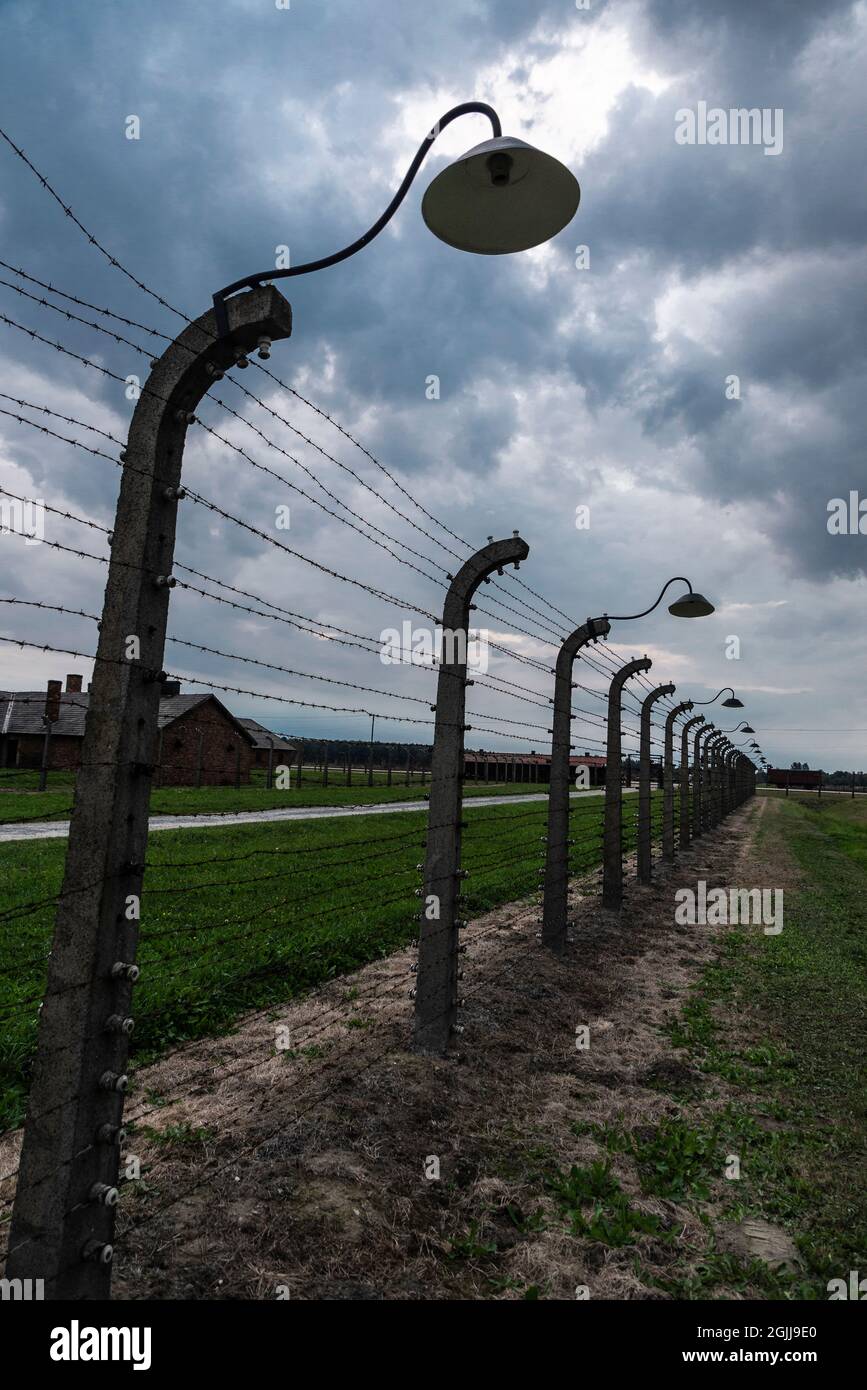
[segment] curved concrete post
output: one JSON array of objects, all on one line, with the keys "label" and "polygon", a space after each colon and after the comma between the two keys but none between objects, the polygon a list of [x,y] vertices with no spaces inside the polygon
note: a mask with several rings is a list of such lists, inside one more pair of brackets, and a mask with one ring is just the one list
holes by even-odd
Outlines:
[{"label": "curved concrete post", "polygon": [[669,683],[657,687],[646,696],[641,705],[640,730],[637,851],[637,874],[639,882],[646,884],[651,881],[651,788],[650,784],[651,768],[651,723],[653,707],[658,700],[673,693],[676,687]]},{"label": "curved concrete post", "polygon": [[674,722],[681,714],[694,708],[692,701],[685,701],[675,706],[666,716],[664,728],[662,849],[663,859],[670,862],[674,859],[675,847],[674,820],[674,777],[673,754]]},{"label": "curved concrete post", "polygon": [[692,718],[683,725],[681,731],[681,751],[679,772],[680,794],[679,821],[679,846],[682,851],[689,846],[691,838],[692,805],[690,795],[690,758],[689,735],[693,727],[705,723],[705,716],[699,715]]},{"label": "curved concrete post", "polygon": [[727,777],[727,805],[729,813],[737,806],[737,773],[739,750],[734,746],[728,756]]},{"label": "curved concrete post", "polygon": [[606,635],[610,630],[610,623],[604,618],[590,619],[571,634],[561,646],[556,662],[552,725],[552,739],[542,929],[542,943],[559,953],[565,949],[567,924],[570,770],[572,687],[572,674],[574,661],[581,647]]},{"label": "curved concrete post", "polygon": [[694,837],[700,836],[707,827],[709,796],[707,757],[707,742],[718,732],[712,723],[696,733],[694,741],[694,806],[693,831]]},{"label": "curved concrete post", "polygon": [[726,735],[719,733],[709,740],[706,747],[709,792],[707,810],[707,822],[708,828],[714,828],[718,825],[721,818],[721,771],[720,762],[722,751],[727,742]]},{"label": "curved concrete post", "polygon": [[606,772],[603,844],[603,907],[617,909],[621,907],[623,894],[621,758],[622,754],[621,713],[622,690],[627,680],[637,673],[649,670],[652,664],[649,658],[645,657],[628,663],[615,673],[610,684],[608,706]]},{"label": "curved concrete post", "polygon": [[728,781],[728,761],[733,746],[727,737],[719,755],[719,788],[718,811],[718,822],[722,821],[728,815],[730,808]]},{"label": "curved concrete post", "polygon": [[216,375],[235,365],[235,349],[254,350],[260,337],[285,340],[291,333],[291,307],[273,287],[263,287],[228,302],[229,333],[219,339],[213,310],[189,325],[154,364],[133,414],[125,453],[98,645],[69,834],[65,872],[49,966],[10,1238],[6,1277],[43,1279],[46,1299],[106,1299],[109,1294],[115,1209],[98,1195],[116,1190],[133,981],[137,977],[138,912],[143,878],[164,649],[183,451],[189,423]]},{"label": "curved concrete post", "polygon": [[443,654],[438,679],[429,805],[414,1020],[414,1049],[439,1055],[446,1051],[456,1023],[457,1003],[457,976],[462,789],[464,765],[467,636],[471,600],[479,585],[508,562],[517,565],[529,555],[529,546],[516,534],[510,539],[494,542],[475,553],[451,581],[443,608]]},{"label": "curved concrete post", "polygon": [[721,768],[722,784],[722,813],[723,819],[729,814],[732,808],[731,783],[731,760],[735,749],[730,744],[723,752]]}]

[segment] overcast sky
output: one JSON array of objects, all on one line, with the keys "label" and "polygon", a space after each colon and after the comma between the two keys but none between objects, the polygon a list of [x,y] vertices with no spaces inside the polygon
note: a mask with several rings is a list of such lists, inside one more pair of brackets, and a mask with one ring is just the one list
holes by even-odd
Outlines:
[{"label": "overcast sky", "polygon": [[[579,178],[583,195],[576,219],[548,245],[517,256],[481,257],[455,251],[429,234],[418,212],[424,187],[446,162],[491,134],[483,116],[466,116],[442,133],[397,218],[369,248],[340,266],[283,284],[294,311],[293,337],[275,346],[270,369],[349,430],[432,516],[474,547],[518,529],[531,549],[520,575],[546,602],[506,581],[481,596],[583,618],[646,609],[669,576],[683,574],[717,606],[712,618],[678,622],[662,606],[648,619],[614,628],[612,652],[653,657],[652,682],[675,681],[679,700],[734,686],[772,764],[867,768],[865,535],[830,534],[828,501],[866,493],[865,412],[867,5],[776,0],[636,0],[632,3],[444,0],[433,6],[386,0],[365,7],[345,0],[187,0],[186,4],[0,0],[0,123],[113,255],[174,306],[197,317],[220,285],[275,264],[276,248],[288,245],[293,265],[327,254],[359,236],[382,211],[425,133],[450,106],[473,98],[494,104],[505,129],[561,158]],[[324,565],[398,597],[387,604],[188,502],[181,509],[176,559],[294,613],[370,636],[439,608],[455,542],[322,416],[254,369],[232,373],[283,420],[247,403],[227,376],[215,392],[285,451],[282,455],[212,402],[201,408],[206,423],[336,511],[342,511],[286,454],[301,462],[342,503],[392,537],[391,548],[440,580],[420,574],[194,427],[188,438],[184,480],[243,520]],[[178,590],[171,595],[170,632],[207,646],[388,691],[379,696],[168,646],[166,669],[200,680],[380,713],[377,736],[426,741],[429,710],[392,694],[434,699],[435,677]],[[171,335],[183,324],[108,265],[5,144],[0,147],[0,258],[64,290]],[[133,406],[120,383],[0,322],[0,390],[125,438]],[[120,470],[0,414],[0,485],[110,527]],[[0,594],[100,613],[106,566],[0,535]],[[147,358],[0,285],[0,312],[124,377],[147,372]],[[504,733],[468,734],[470,746],[545,748],[548,712],[478,685],[470,694],[471,724]],[[369,732],[369,719],[227,694],[231,708],[296,734],[348,737]],[[685,111],[701,106],[766,110],[766,138],[760,143],[680,143]],[[93,653],[96,633],[88,620],[0,604],[0,633]],[[496,642],[550,665],[567,619],[534,615],[479,617]],[[33,688],[92,662],[1,643],[0,688]],[[45,539],[107,556],[104,535],[47,514]],[[549,677],[493,651],[489,670],[547,697]],[[107,441],[29,410],[22,414],[116,454]],[[576,742],[593,750],[598,724],[576,720]],[[275,507],[291,506],[291,530],[275,530]],[[153,353],[160,340],[118,328]],[[589,527],[576,529],[577,507],[589,507]],[[43,293],[0,267],[0,279]]]}]

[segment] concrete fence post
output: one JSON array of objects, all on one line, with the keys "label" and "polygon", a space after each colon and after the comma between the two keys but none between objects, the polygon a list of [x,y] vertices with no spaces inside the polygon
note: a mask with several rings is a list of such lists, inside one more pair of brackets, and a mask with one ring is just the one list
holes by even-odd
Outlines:
[{"label": "concrete fence post", "polygon": [[698,834],[703,834],[709,827],[709,815],[711,796],[708,754],[709,745],[713,738],[719,735],[714,725],[707,725],[698,735],[699,745],[698,768],[699,799],[697,808],[698,822]]},{"label": "concrete fence post", "polygon": [[679,773],[680,795],[679,818],[679,848],[683,850],[689,847],[691,839],[691,830],[694,798],[690,794],[691,781],[690,774],[690,735],[692,728],[705,722],[705,716],[700,715],[693,717],[684,723],[681,730],[681,751]]},{"label": "concrete fence post", "polygon": [[143,875],[183,449],[196,408],[218,374],[234,366],[236,350],[254,351],[260,338],[283,339],[291,333],[291,309],[270,285],[228,300],[229,335],[218,338],[213,310],[189,325],[154,364],[133,414],[125,453],[103,611],[44,1002],[9,1241],[7,1278],[42,1278],[47,1299],[100,1300],[109,1296],[124,1091]]},{"label": "concrete fence post", "polygon": [[703,818],[705,830],[710,830],[714,824],[715,794],[715,749],[722,735],[717,730],[712,736],[708,738],[703,746],[702,766],[705,791],[703,802]]},{"label": "concrete fence post", "polygon": [[733,746],[727,737],[718,754],[718,790],[717,823],[721,823],[728,814],[730,808],[728,798],[727,763],[728,758]]},{"label": "concrete fence post", "polygon": [[720,731],[716,730],[704,740],[702,746],[702,830],[709,830],[713,821],[713,771],[710,758],[711,747],[721,736]]},{"label": "concrete fence post", "polygon": [[706,724],[695,733],[693,743],[693,787],[692,810],[692,835],[693,839],[700,837],[704,828],[704,812],[705,792],[703,772],[703,753],[701,740],[715,731],[715,724]]},{"label": "concrete fence post", "polygon": [[719,733],[708,740],[706,751],[708,783],[707,825],[708,829],[713,829],[718,825],[721,817],[720,798],[721,794],[720,761],[722,750],[726,742],[725,734]]},{"label": "concrete fence post", "polygon": [[512,538],[491,543],[467,560],[450,583],[443,608],[443,654],[438,677],[423,889],[419,892],[421,904],[413,1047],[423,1053],[444,1054],[452,1037],[457,1017],[457,974],[460,884],[464,873],[460,865],[462,793],[467,672],[467,637],[471,601],[479,585],[509,562],[517,565],[530,554],[528,545],[515,533]]},{"label": "concrete fence post", "polygon": [[628,663],[615,673],[610,684],[608,702],[606,770],[603,841],[603,907],[620,910],[623,894],[621,757],[622,753],[621,711],[622,692],[626,681],[636,674],[650,669],[652,664],[649,658],[645,657]]},{"label": "concrete fence post", "polygon": [[651,721],[654,704],[660,699],[673,693],[676,687],[670,683],[656,687],[641,702],[640,723],[639,757],[638,825],[637,838],[637,874],[639,882],[647,885],[651,880],[652,851],[651,846]]},{"label": "concrete fence post", "polygon": [[716,731],[716,724],[708,724],[698,729],[693,740],[692,773],[692,838],[697,841],[704,832],[704,822],[707,816],[707,779],[704,767],[704,748],[703,739],[710,738]]},{"label": "concrete fence post", "polygon": [[574,661],[582,647],[603,637],[610,631],[610,623],[604,618],[591,619],[571,633],[561,646],[556,660],[551,733],[552,737],[545,860],[542,931],[541,938],[544,945],[559,953],[564,950],[566,941],[569,856],[570,767],[573,672]]},{"label": "concrete fence post", "polygon": [[726,803],[727,809],[726,814],[730,813],[736,806],[736,762],[739,751],[733,746],[727,755],[726,774]]},{"label": "concrete fence post", "polygon": [[[664,727],[662,851],[664,860],[669,862],[673,861],[675,854],[674,791],[675,776],[673,760],[674,725],[677,717],[693,708],[693,701],[685,701],[677,705],[667,714]],[[681,780],[681,796],[683,791]]]}]

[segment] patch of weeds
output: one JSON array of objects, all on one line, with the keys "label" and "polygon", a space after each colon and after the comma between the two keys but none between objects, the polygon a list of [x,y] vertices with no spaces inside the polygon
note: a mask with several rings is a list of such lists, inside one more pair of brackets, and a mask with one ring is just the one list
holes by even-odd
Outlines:
[{"label": "patch of weeds", "polygon": [[704,1129],[693,1128],[678,1117],[664,1118],[650,1137],[633,1136],[632,1151],[637,1163],[643,1193],[677,1199],[690,1196],[705,1201],[709,1195],[708,1178],[712,1173],[722,1171],[719,1156],[719,1126],[715,1123]]},{"label": "patch of weeds", "polygon": [[476,1260],[495,1256],[499,1253],[496,1240],[492,1238],[487,1240],[481,1237],[480,1233],[481,1229],[479,1222],[473,1222],[466,1233],[462,1236],[453,1238],[449,1243],[447,1254],[448,1259]]},{"label": "patch of weeds", "polygon": [[154,1143],[164,1147],[177,1148],[203,1145],[214,1138],[214,1131],[205,1127],[195,1127],[187,1122],[180,1122],[159,1130],[147,1125],[140,1128],[139,1134]]},{"label": "patch of weeds", "polygon": [[718,1288],[743,1295],[758,1293],[770,1299],[797,1299],[816,1296],[804,1291],[805,1286],[795,1283],[790,1275],[775,1271],[760,1259],[742,1259],[734,1255],[713,1250],[682,1274],[668,1276],[645,1272],[644,1277],[647,1282],[682,1300],[704,1300]]},{"label": "patch of weeds", "polygon": [[314,1059],[324,1057],[327,1045],[312,1044],[298,1049],[280,1049],[279,1054],[286,1060],[296,1060],[300,1058]]},{"label": "patch of weeds", "polygon": [[546,1229],[546,1224],[543,1211],[539,1208],[534,1212],[526,1214],[516,1204],[509,1204],[505,1209],[507,1216],[516,1229],[523,1234],[542,1231]]},{"label": "patch of weeds", "polygon": [[166,1106],[170,1103],[170,1098],[152,1089],[148,1089],[143,1092],[143,1097],[147,1102],[149,1107],[162,1108]]},{"label": "patch of weeds", "polygon": [[601,1160],[596,1160],[589,1167],[583,1168],[573,1165],[568,1173],[549,1180],[547,1184],[548,1189],[565,1209],[577,1208],[582,1203],[616,1196],[620,1191],[620,1185],[610,1172],[610,1164]]},{"label": "patch of weeds", "polygon": [[637,1236],[647,1234],[665,1238],[666,1231],[659,1217],[634,1208],[614,1177],[607,1162],[597,1160],[585,1169],[574,1165],[567,1174],[560,1174],[547,1182],[548,1190],[557,1201],[564,1215],[569,1221],[572,1233],[611,1247],[619,1247],[633,1243]]}]

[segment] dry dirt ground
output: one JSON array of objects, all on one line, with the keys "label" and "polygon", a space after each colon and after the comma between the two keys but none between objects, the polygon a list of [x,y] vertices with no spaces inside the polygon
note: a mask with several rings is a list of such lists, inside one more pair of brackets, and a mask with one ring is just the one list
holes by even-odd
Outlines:
[{"label": "dry dirt ground", "polygon": [[[661,1298],[648,1273],[701,1255],[707,1232],[694,1207],[642,1196],[632,1159],[615,1154],[612,1169],[635,1208],[659,1216],[674,1242],[648,1234],[619,1249],[575,1236],[538,1178],[540,1156],[563,1172],[601,1157],[597,1142],[572,1128],[576,1121],[637,1128],[689,1110],[659,1089],[660,1077],[702,1089],[706,1079],[690,1071],[663,1031],[716,951],[721,928],[675,925],[674,892],[679,886],[792,883],[791,865],[755,855],[754,837],[766,807],[754,799],[640,889],[631,878],[621,914],[604,913],[591,880],[574,896],[574,942],[564,959],[552,958],[535,938],[540,909],[527,903],[509,905],[474,922],[465,931],[463,1033],[456,1056],[443,1062],[409,1052],[413,950],[408,950],[343,978],[310,997],[248,1016],[231,1036],[191,1045],[137,1074],[126,1152],[141,1160],[141,1177],[124,1185],[116,1238],[115,1298],[426,1299],[521,1298],[530,1286],[548,1298],[574,1298],[577,1285],[587,1286],[591,1298]],[[590,1049],[576,1049],[576,1026],[589,1025]]]}]

